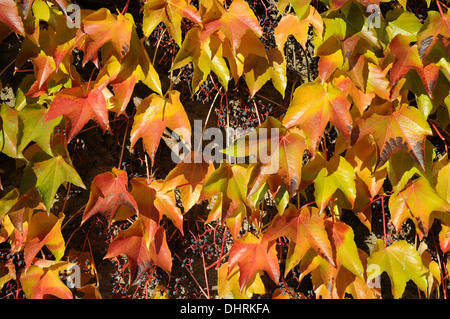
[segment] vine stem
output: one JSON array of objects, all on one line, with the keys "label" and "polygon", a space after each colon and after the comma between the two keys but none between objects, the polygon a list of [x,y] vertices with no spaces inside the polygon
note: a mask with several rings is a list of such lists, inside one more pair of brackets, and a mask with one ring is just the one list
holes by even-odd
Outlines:
[{"label": "vine stem", "polygon": [[202,258],[203,266],[205,281],[207,293],[207,298],[210,299],[210,295],[209,284],[207,274],[207,268],[204,256],[203,248],[201,252]]},{"label": "vine stem", "polygon": [[129,6],[130,0],[128,0],[121,13],[123,16],[127,11]]},{"label": "vine stem", "polygon": [[164,29],[158,40],[155,50],[154,55],[152,61],[152,65],[156,64],[155,63],[155,61],[158,49],[163,36],[167,29]]},{"label": "vine stem", "polygon": [[387,240],[386,225],[384,203],[384,196],[382,196],[381,199],[382,210],[383,218],[383,223],[384,239],[385,244],[387,247]]},{"label": "vine stem", "polygon": [[227,231],[227,226],[225,226],[225,227],[222,239],[222,244],[220,253],[218,261],[216,268],[217,269],[219,268],[220,264],[221,261],[224,256],[223,255],[224,246],[225,242],[225,239]]},{"label": "vine stem", "polygon": [[126,138],[128,133],[128,129],[129,125],[128,126],[128,122],[127,120],[127,125],[125,129],[123,140],[121,151],[121,152],[118,165],[118,169],[121,169],[121,165],[123,157],[124,150],[125,146]]},{"label": "vine stem", "polygon": [[[209,299],[208,295],[206,293],[199,283],[198,282],[195,277],[189,269],[184,266],[185,269],[189,274],[197,285],[200,290],[205,297]],[[174,251],[173,253],[181,262],[182,260]]]}]

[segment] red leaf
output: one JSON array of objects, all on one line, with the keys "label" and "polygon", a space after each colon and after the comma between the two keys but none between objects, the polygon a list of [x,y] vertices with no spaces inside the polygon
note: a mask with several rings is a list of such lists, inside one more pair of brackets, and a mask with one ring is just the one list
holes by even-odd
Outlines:
[{"label": "red leaf", "polygon": [[90,197],[85,209],[82,220],[82,224],[89,218],[98,213],[102,214],[107,219],[110,224],[117,210],[120,205],[124,205],[134,210],[136,213],[139,212],[138,205],[128,190],[127,172],[113,168],[112,172],[106,172],[96,176],[92,183]]},{"label": "red leaf", "polygon": [[82,87],[77,87],[61,90],[55,97],[49,108],[45,121],[49,121],[56,118],[61,115],[65,115],[70,119],[71,125],[70,131],[67,135],[67,141],[70,142],[73,137],[80,131],[89,120],[93,119],[99,124],[103,131],[106,131],[109,127],[108,113],[106,100],[102,92],[98,89],[88,90],[87,86],[83,85]]},{"label": "red leaf", "polygon": [[0,0],[0,21],[6,25],[14,32],[23,35],[25,34],[23,23],[21,18],[18,14],[17,5],[13,0]]},{"label": "red leaf", "polygon": [[170,273],[172,265],[172,259],[170,250],[167,244],[165,230],[162,226],[157,229],[152,237],[148,246],[145,239],[143,230],[144,228],[144,223],[138,218],[128,229],[119,232],[119,235],[111,243],[105,258],[111,258],[123,254],[127,256],[130,267],[132,282],[136,282],[146,270],[155,265]]}]

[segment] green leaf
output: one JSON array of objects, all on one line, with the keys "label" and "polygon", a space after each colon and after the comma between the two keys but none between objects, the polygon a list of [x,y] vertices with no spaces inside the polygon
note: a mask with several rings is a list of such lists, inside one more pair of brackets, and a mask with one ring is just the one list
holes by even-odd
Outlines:
[{"label": "green leaf", "polygon": [[[207,223],[208,222],[219,219],[221,222],[225,222],[228,218],[232,217],[237,210],[244,205],[251,209],[251,203],[247,198],[247,185],[246,181],[247,169],[247,165],[239,164],[230,164],[226,162],[222,162],[219,168],[214,171],[205,182],[198,202],[208,199],[212,200],[215,195],[218,195],[213,208],[208,217]],[[231,229],[233,236],[238,234],[239,229]]]},{"label": "green leaf", "polygon": [[[304,166],[304,179],[306,182],[310,182],[314,181],[315,189],[314,193],[316,202],[321,212],[323,211],[333,195],[336,195],[338,199],[347,199],[351,206],[353,206],[356,196],[355,172],[352,166],[345,158],[338,155],[333,156],[330,160],[326,161],[322,153],[318,152],[315,159]],[[339,190],[345,196],[343,197],[338,193],[335,192]]]},{"label": "green leaf", "polygon": [[43,151],[39,151],[32,156],[24,172],[24,176],[20,188],[21,194],[24,194],[31,186],[35,186],[40,192],[47,211],[50,211],[57,192],[62,183],[69,182],[79,187],[86,188],[82,180],[75,169],[73,167],[69,157],[65,156],[63,146],[59,144],[54,149],[54,157],[50,156]]},{"label": "green leaf", "polygon": [[0,152],[4,153],[10,157],[15,158],[17,154],[18,132],[19,127],[19,123],[18,112],[5,104],[1,104],[0,107]]},{"label": "green leaf", "polygon": [[389,39],[392,40],[397,34],[401,34],[409,36],[411,41],[414,42],[417,40],[417,34],[422,26],[417,17],[411,12],[405,11],[402,9],[395,9],[386,13],[386,19],[388,23],[386,30],[389,36]]},{"label": "green leaf", "polygon": [[338,267],[343,266],[350,271],[359,278],[363,280],[364,270],[363,266],[359,257],[358,250],[354,238],[354,233],[352,228],[348,225],[340,221],[336,221],[332,222],[328,219],[325,223],[331,230],[331,235],[332,241],[336,249],[336,263]]},{"label": "green leaf", "polygon": [[392,155],[388,162],[387,168],[389,180],[395,192],[401,191],[412,177],[416,174],[424,177],[431,181],[431,168],[433,160],[433,154],[434,146],[427,139],[425,147],[425,155],[426,161],[425,165],[426,171],[424,172],[418,163],[404,150],[402,150]]},{"label": "green leaf", "polygon": [[52,152],[50,144],[51,139],[54,129],[61,121],[62,117],[58,117],[52,120],[45,122],[45,120],[47,109],[43,106],[37,104],[35,105],[29,105],[22,109],[19,113],[21,136],[17,152],[19,154],[24,150],[31,141],[35,141],[47,154],[52,155]]},{"label": "green leaf", "polygon": [[371,253],[367,262],[367,267],[375,270],[367,278],[368,282],[385,272],[390,276],[393,297],[397,299],[402,297],[407,282],[411,280],[423,291],[427,292],[427,281],[425,275],[425,270],[418,252],[414,249],[415,248],[404,240],[394,242],[391,246],[386,247],[383,240],[377,238],[376,247]]},{"label": "green leaf", "polygon": [[222,43],[217,36],[212,36],[201,42],[201,31],[197,28],[191,28],[186,35],[182,45],[175,58],[172,69],[178,69],[192,61],[194,69],[192,81],[192,86],[193,94],[197,92],[202,82],[206,80],[211,71],[218,77],[219,81],[226,91],[230,77],[230,73],[225,60],[222,54]]}]

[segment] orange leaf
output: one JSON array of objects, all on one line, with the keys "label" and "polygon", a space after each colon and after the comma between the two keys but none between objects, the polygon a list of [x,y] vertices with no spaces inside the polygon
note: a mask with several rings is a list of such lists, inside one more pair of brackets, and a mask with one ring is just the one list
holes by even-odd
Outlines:
[{"label": "orange leaf", "polygon": [[426,135],[433,135],[429,126],[418,109],[404,105],[398,109],[387,115],[372,114],[368,119],[356,119],[360,130],[360,136],[358,140],[368,134],[372,134],[377,145],[378,151],[378,159],[375,171],[379,168],[395,153],[403,149],[407,151],[425,172],[425,143]]},{"label": "orange leaf", "polygon": [[[319,255],[334,266],[335,264],[333,256],[331,244],[328,238],[328,235],[325,229],[324,219],[324,215],[320,216],[317,208],[308,206],[298,210],[291,204],[282,215],[276,215],[271,225],[264,234],[270,241],[282,236],[286,236],[293,243],[291,247],[289,255],[295,254],[290,258],[294,258],[297,262],[292,264],[292,267],[286,267],[285,274],[302,259],[309,249],[311,248]],[[295,248],[293,251],[291,248]]]},{"label": "orange leaf", "polygon": [[122,58],[129,52],[131,36],[134,25],[133,17],[128,13],[124,15],[120,14],[116,15],[111,14],[109,10],[105,8],[96,11],[84,18],[81,24],[81,28],[78,30],[74,45],[80,48],[83,48],[84,54],[82,65],[84,66],[88,61],[96,59],[98,50],[106,43],[111,42],[114,49],[119,55]]},{"label": "orange leaf", "polygon": [[232,271],[237,265],[239,268],[240,274],[239,278],[240,290],[243,291],[249,281],[261,270],[265,270],[275,283],[278,283],[279,279],[279,268],[275,240],[267,240],[266,237],[258,237],[250,233],[246,233],[245,235],[235,241],[230,251],[229,258],[229,265],[228,272]]},{"label": "orange leaf", "polygon": [[61,226],[65,216],[62,212],[58,217],[53,214],[43,211],[39,211],[33,215],[29,223],[29,228],[25,243],[24,258],[27,270],[30,265],[32,260],[44,245],[53,253],[56,261],[59,261],[64,254],[65,248],[64,239],[61,232]]},{"label": "orange leaf", "polygon": [[295,90],[291,103],[283,119],[283,125],[289,128],[298,124],[305,134],[307,146],[311,153],[315,154],[318,143],[329,121],[335,125],[344,136],[349,137],[352,130],[352,118],[349,111],[350,105],[342,91],[333,85],[329,83],[326,90],[320,83],[314,82],[303,84]]},{"label": "orange leaf", "polygon": [[156,94],[152,94],[141,102],[137,110],[130,135],[131,147],[133,147],[138,140],[142,137],[146,151],[150,156],[153,165],[157,149],[163,133],[166,127],[172,130],[180,136],[190,145],[191,135],[191,128],[190,123],[184,108],[180,101],[180,93],[177,91],[172,91],[168,93],[167,98],[162,97]]},{"label": "orange leaf", "polygon": [[427,237],[428,235],[428,231],[435,218],[443,221],[448,224],[450,220],[450,204],[440,197],[424,177],[420,177],[412,182],[407,188],[391,196],[389,203],[389,207],[392,217],[392,221],[397,230],[400,230],[402,224],[406,219],[411,218],[420,232],[418,232],[420,238]]},{"label": "orange leaf", "polygon": [[201,160],[196,161],[196,156],[194,152],[192,152],[186,156],[184,160],[177,165],[166,177],[163,186],[164,191],[172,190],[176,188],[180,189],[180,194],[184,209],[184,213],[197,203],[204,183],[214,170],[213,163],[204,161],[203,156],[200,156]]},{"label": "orange leaf", "polygon": [[263,32],[258,20],[253,12],[245,1],[241,0],[234,0],[227,11],[223,13],[220,19],[205,23],[202,35],[202,39],[206,39],[213,33],[219,30],[225,34],[231,45],[233,53],[240,47],[241,39],[248,30],[252,30],[258,37],[262,36]]},{"label": "orange leaf", "polygon": [[57,262],[49,260],[39,260],[34,262],[26,272],[22,272],[20,278],[20,282],[27,298],[30,299],[42,299],[47,298],[51,295],[63,299],[72,299],[73,297],[72,293],[68,287],[63,283],[59,277],[59,271],[67,270],[73,264],[66,262]]},{"label": "orange leaf", "polygon": [[111,223],[117,210],[121,204],[133,209],[136,213],[139,211],[137,203],[128,191],[128,187],[127,172],[113,168],[111,172],[107,172],[97,175],[94,179],[92,183],[90,197],[83,214],[82,224],[88,219],[94,215],[99,213],[105,217],[109,223]]},{"label": "orange leaf", "polygon": [[417,44],[410,47],[409,44],[409,37],[399,34],[389,43],[390,53],[396,57],[396,62],[394,63],[390,72],[391,78],[391,88],[412,69],[416,70],[419,74],[426,90],[430,97],[432,98],[432,93],[436,84],[440,67],[432,63],[425,66],[420,59]]}]

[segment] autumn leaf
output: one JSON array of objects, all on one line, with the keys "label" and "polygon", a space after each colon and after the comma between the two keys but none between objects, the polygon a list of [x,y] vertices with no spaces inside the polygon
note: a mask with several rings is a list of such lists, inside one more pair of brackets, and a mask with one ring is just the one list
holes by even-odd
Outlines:
[{"label": "autumn leaf", "polygon": [[98,213],[104,216],[109,223],[111,223],[117,210],[120,205],[124,205],[137,212],[139,212],[138,206],[135,200],[128,190],[128,180],[126,172],[113,167],[112,172],[106,172],[98,175],[93,179],[89,200],[84,211],[82,220],[82,224],[88,219]]},{"label": "autumn leaf", "polygon": [[143,30],[145,36],[149,37],[153,30],[162,22],[164,23],[175,42],[181,47],[182,41],[181,22],[184,17],[198,24],[202,23],[201,18],[195,7],[185,0],[150,0],[145,3],[144,7]]},{"label": "autumn leaf", "polygon": [[426,58],[436,43],[441,43],[445,50],[448,52],[450,41],[450,25],[449,27],[450,20],[448,16],[448,11],[445,16],[441,15],[439,12],[431,10],[427,12],[427,18],[421,29],[417,35],[418,52],[422,61]]},{"label": "autumn leaf", "polygon": [[245,156],[253,157],[252,162],[257,163],[256,167],[251,178],[249,196],[257,190],[264,184],[269,176],[276,174],[280,176],[291,196],[295,193],[300,184],[301,176],[301,167],[302,163],[299,159],[303,158],[303,153],[306,148],[303,137],[286,129],[278,120],[273,117],[269,116],[262,125],[239,139],[232,145],[223,151],[225,154],[239,158]]},{"label": "autumn leaf", "polygon": [[442,228],[440,232],[439,233],[439,243],[441,250],[445,253],[449,251],[450,249],[450,226],[442,225],[441,226]]},{"label": "autumn leaf", "polygon": [[409,37],[399,34],[389,43],[390,53],[396,57],[396,61],[393,65],[390,71],[391,78],[390,85],[392,87],[412,69],[416,70],[420,76],[421,79],[428,94],[432,99],[433,95],[433,91],[436,84],[439,73],[439,66],[432,63],[425,65],[421,61],[418,50],[417,45],[409,46],[410,41]]},{"label": "autumn leaf", "polygon": [[22,272],[19,279],[25,294],[28,299],[44,299],[50,296],[54,296],[61,299],[74,299],[71,291],[59,277],[59,272],[68,269],[74,264],[63,261],[58,262],[50,260],[41,260],[36,261],[30,266],[26,272]]},{"label": "autumn leaf", "polygon": [[[32,188],[24,194],[20,195],[20,193],[14,192],[12,194],[8,194],[12,200],[16,195],[21,197],[16,198],[14,203],[6,212],[6,216],[4,215],[2,219],[2,225],[9,226],[8,234],[11,240],[12,245],[11,250],[14,251],[19,251],[22,247],[23,242],[24,242],[28,232],[29,221],[34,213],[41,210],[45,210],[45,206],[43,205],[41,196],[39,192],[36,188]],[[6,202],[6,205],[10,206],[11,202]]]},{"label": "autumn leaf", "polygon": [[51,144],[51,137],[56,126],[60,123],[61,119],[58,117],[49,121],[45,121],[47,110],[44,106],[38,104],[34,105],[28,105],[19,112],[18,117],[19,115],[20,124],[19,128],[22,128],[21,133],[20,141],[18,145],[17,153],[20,154],[28,145],[32,141],[36,142],[46,154],[52,155]]},{"label": "autumn leaf", "polygon": [[377,158],[377,149],[376,144],[372,136],[367,135],[363,138],[362,138],[349,149],[346,151],[345,158],[352,166],[355,173],[355,186],[356,190],[355,207],[355,211],[362,211],[372,198],[373,199],[381,190],[388,171],[386,168],[375,171],[375,167]]},{"label": "autumn leaf", "polygon": [[311,1],[309,0],[295,0],[291,1],[287,0],[280,0],[282,1],[277,1],[277,7],[279,12],[278,15],[282,14],[289,5],[291,5],[295,12],[298,17],[300,18],[307,12],[308,8],[309,5]]},{"label": "autumn leaf", "polygon": [[167,244],[165,230],[161,225],[155,232],[154,236],[150,241],[150,245],[148,246],[144,237],[143,230],[144,226],[139,218],[127,229],[119,232],[119,235],[113,240],[109,246],[108,251],[104,258],[111,258],[122,254],[126,255],[130,264],[130,269],[132,281],[134,284],[139,279],[143,273],[154,265],[155,265],[170,273],[172,266],[172,259],[170,250]]},{"label": "autumn leaf", "polygon": [[[315,158],[304,166],[302,172],[305,186],[310,183],[314,182],[315,189],[314,193],[316,202],[321,212],[323,211],[334,194],[343,204],[342,200],[346,199],[350,205],[349,210],[353,207],[356,197],[355,171],[351,164],[343,157],[336,154],[330,159],[327,161],[322,153],[318,152]],[[345,195],[343,198],[341,194]],[[335,193],[339,190],[339,193]]]},{"label": "autumn leaf", "polygon": [[245,235],[236,240],[231,248],[229,255],[229,274],[237,266],[240,273],[239,280],[240,290],[243,291],[249,281],[250,283],[255,275],[262,270],[266,271],[272,280],[276,283],[278,283],[280,274],[276,249],[276,244],[275,240],[267,240],[265,236],[258,237],[250,233],[246,233]]},{"label": "autumn leaf", "polygon": [[55,261],[59,261],[65,253],[65,243],[61,231],[61,226],[65,216],[61,211],[58,217],[51,213],[49,214],[43,210],[34,214],[29,222],[29,228],[25,243],[24,256],[24,260],[26,265],[26,269],[28,269],[37,253],[41,250],[44,245],[50,250],[55,258]]},{"label": "autumn leaf", "polygon": [[[164,215],[170,219],[183,235],[183,215],[182,215],[179,207],[177,207],[176,201],[173,189],[163,188],[163,180],[154,180],[149,183],[147,179],[137,177],[130,180],[130,183],[132,188],[131,193],[137,204],[139,211],[139,216],[144,222],[146,228],[144,232],[147,235],[152,233],[155,225],[159,225]],[[121,206],[116,214],[124,214],[124,210],[130,212],[124,216],[131,216],[137,213],[136,211],[128,206]],[[152,220],[148,222],[145,218]]]},{"label": "autumn leaf", "polygon": [[10,259],[5,263],[0,263],[0,289],[3,289],[4,285],[11,280],[16,280],[17,276],[16,277],[15,265],[14,265],[12,260]]},{"label": "autumn leaf", "polygon": [[50,121],[62,115],[66,116],[70,121],[70,129],[66,136],[67,138],[67,142],[70,142],[74,136],[78,134],[87,122],[92,119],[98,123],[104,132],[109,128],[108,112],[105,97],[101,91],[97,89],[89,90],[88,85],[84,85],[81,87],[75,87],[61,90],[54,98],[47,113],[45,121]]},{"label": "autumn leaf", "polygon": [[141,138],[148,154],[149,154],[153,165],[157,149],[163,133],[166,127],[170,129],[180,136],[190,146],[191,134],[191,130],[190,123],[184,108],[180,101],[180,93],[177,91],[172,91],[167,94],[167,98],[156,94],[151,95],[142,101],[137,109],[130,135],[131,147]]},{"label": "autumn leaf", "polygon": [[380,168],[393,154],[403,149],[407,151],[425,172],[425,143],[426,135],[432,135],[432,131],[418,109],[403,104],[398,110],[394,110],[392,113],[385,115],[372,114],[370,117],[357,119],[356,121],[359,127],[360,132],[359,139],[368,134],[372,134],[377,145],[378,151],[378,157],[376,169]]},{"label": "autumn leaf", "polygon": [[172,69],[178,69],[192,61],[194,67],[192,79],[192,94],[196,93],[200,85],[204,82],[211,71],[218,77],[219,81],[226,91],[227,90],[230,74],[228,67],[223,55],[222,41],[216,36],[212,35],[203,41],[201,41],[201,32],[199,28],[191,28],[185,36],[183,43],[174,60]]},{"label": "autumn leaf", "polygon": [[82,63],[83,67],[88,61],[96,59],[98,50],[105,44],[110,42],[121,59],[130,51],[130,43],[132,31],[134,27],[134,20],[131,14],[128,13],[124,15],[120,14],[114,15],[106,8],[102,8],[85,17],[82,21],[80,29],[78,30],[74,45],[84,51],[84,54]]},{"label": "autumn leaf", "polygon": [[305,14],[306,17],[300,18],[293,14],[288,14],[282,17],[280,21],[274,31],[275,36],[275,40],[279,48],[283,48],[286,41],[289,35],[293,35],[296,40],[305,48],[308,37],[308,31],[310,23],[316,30],[319,34],[323,34],[323,24],[322,19],[318,11],[311,6],[309,6],[309,10]]},{"label": "autumn leaf", "polygon": [[[57,192],[62,183],[69,182],[81,188],[86,188],[81,178],[73,166],[69,157],[63,145],[59,144],[53,148],[53,157],[42,151],[38,151],[32,156],[25,169],[24,176],[20,188],[22,194],[32,187],[35,186],[40,192],[47,211],[49,211],[53,204]],[[35,181],[34,185],[29,183]]]},{"label": "autumn leaf", "polygon": [[23,36],[25,35],[24,25],[23,24],[22,19],[19,15],[17,5],[15,1],[11,0],[0,0],[0,21],[4,23],[7,26],[14,32]]},{"label": "autumn leaf", "polygon": [[391,213],[392,222],[398,231],[400,229],[402,224],[406,219],[411,218],[419,231],[419,238],[428,237],[428,232],[435,218],[439,219],[450,225],[450,204],[439,196],[431,186],[427,179],[423,177],[419,177],[413,181],[403,190],[392,195],[389,201],[389,209]]},{"label": "autumn leaf", "polygon": [[[241,205],[249,207],[251,206],[247,199],[246,175],[247,175],[246,165],[238,164],[231,164],[226,162],[222,162],[219,168],[214,171],[209,177],[204,184],[198,202],[208,199],[212,200],[215,195],[219,195],[213,208],[208,217],[208,222],[219,219],[223,223],[235,213]],[[233,233],[238,234],[238,228]]]},{"label": "autumn leaf", "polygon": [[394,242],[391,246],[386,247],[383,240],[377,238],[376,246],[369,256],[367,267],[370,267],[375,270],[368,276],[367,281],[369,281],[385,272],[387,273],[391,281],[391,287],[392,293],[395,299],[401,298],[404,292],[407,282],[411,280],[423,291],[427,292],[427,283],[424,272],[425,272],[421,259],[416,249],[404,240]]},{"label": "autumn leaf", "polygon": [[434,187],[438,194],[450,204],[450,162],[448,157],[443,157],[433,162],[432,167],[433,179],[434,183]]},{"label": "autumn leaf", "polygon": [[401,150],[391,156],[386,165],[388,174],[388,177],[394,192],[398,192],[404,189],[405,185],[409,182],[411,178],[421,176],[427,178],[431,182],[434,145],[428,140],[425,141],[425,157],[426,161],[425,166],[426,170],[425,173],[415,160],[405,150]]},{"label": "autumn leaf", "polygon": [[102,51],[102,60],[105,61],[103,66],[100,70],[95,83],[94,87],[103,90],[110,84],[114,92],[114,102],[115,106],[112,110],[119,114],[123,114],[130,100],[136,84],[140,81],[158,94],[162,95],[160,78],[151,62],[143,40],[140,40],[134,28],[131,33],[130,48],[130,52],[121,59],[115,54],[112,46],[108,47],[111,49]]},{"label": "autumn leaf", "polygon": [[252,281],[247,283],[245,287],[241,292],[239,281],[240,276],[240,272],[238,267],[234,267],[233,271],[229,271],[229,262],[225,262],[219,267],[218,272],[218,288],[219,298],[223,298],[231,292],[234,299],[250,299],[255,294],[264,294],[266,291],[261,276],[262,271],[256,273]]},{"label": "autumn leaf", "polygon": [[[19,0],[18,3],[19,6],[23,12],[26,18],[30,10],[34,4],[35,0]],[[65,13],[67,13],[66,4],[66,0],[51,0],[49,1],[56,5]]]},{"label": "autumn leaf", "polygon": [[231,3],[226,12],[223,13],[220,19],[211,21],[204,24],[204,30],[202,33],[202,40],[207,38],[216,31],[219,30],[224,34],[230,43],[232,52],[235,53],[241,44],[241,39],[249,29],[259,37],[263,35],[262,29],[255,15],[246,2],[242,0],[236,0]]},{"label": "autumn leaf", "polygon": [[349,137],[352,129],[353,121],[349,112],[350,104],[347,100],[346,96],[334,85],[328,84],[326,90],[320,83],[314,82],[303,84],[295,90],[292,100],[282,122],[285,127],[288,128],[298,125],[302,130],[306,137],[306,144],[311,153],[315,154],[318,143],[329,121],[335,125],[344,136]]},{"label": "autumn leaf", "polygon": [[48,88],[47,84],[50,77],[56,69],[56,65],[54,60],[52,56],[48,56],[42,51],[40,51],[37,56],[31,59],[33,63],[35,71],[36,80],[25,95],[31,97],[36,97],[41,95],[47,92]]},{"label": "autumn leaf", "polygon": [[265,231],[264,235],[269,241],[285,235],[290,241],[286,267],[285,271],[285,275],[295,266],[296,266],[309,250],[312,249],[325,260],[334,266],[335,264],[331,244],[329,240],[328,235],[325,229],[324,216],[320,216],[318,208],[308,206],[298,210],[291,203],[282,215],[276,215],[272,222],[271,226]]},{"label": "autumn leaf", "polygon": [[354,232],[352,228],[348,225],[341,221],[334,221],[327,220],[325,223],[325,227],[328,228],[331,233],[332,243],[336,250],[336,264],[338,269],[342,266],[358,277],[362,280],[364,280],[364,269],[361,261],[359,257],[358,250],[354,238]]},{"label": "autumn leaf", "polygon": [[214,170],[213,162],[206,162],[204,158],[197,153],[191,152],[173,169],[169,172],[164,181],[162,191],[168,191],[176,188],[180,191],[180,195],[184,210],[185,213],[189,211],[198,201],[204,184]]},{"label": "autumn leaf", "polygon": [[0,107],[0,152],[4,153],[10,157],[15,158],[17,154],[19,123],[18,112],[5,104],[1,104]]}]

